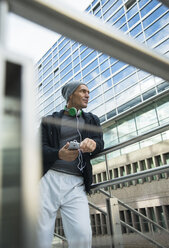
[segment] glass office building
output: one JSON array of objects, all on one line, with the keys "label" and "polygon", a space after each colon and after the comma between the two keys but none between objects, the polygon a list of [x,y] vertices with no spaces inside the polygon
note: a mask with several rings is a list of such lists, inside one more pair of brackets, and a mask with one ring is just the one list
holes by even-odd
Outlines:
[{"label": "glass office building", "polygon": [[[160,78],[149,74],[123,62],[94,50],[63,36],[61,36],[56,42],[37,63],[38,77],[37,92],[38,90],[38,108],[40,117],[62,109],[66,104],[61,95],[61,89],[63,85],[72,80],[80,80],[86,83],[90,91],[90,100],[87,110],[99,116],[101,122],[103,126],[105,143],[106,147],[111,146],[129,139],[165,124],[169,122],[169,83]],[[155,0],[95,0],[87,7],[86,12],[119,29],[127,35],[148,47],[153,49],[162,54],[169,57],[169,9],[159,1]],[[120,151],[121,152],[129,151],[133,149],[137,149],[146,145],[158,142],[169,137],[167,132],[151,138],[151,140],[144,141]]]}]

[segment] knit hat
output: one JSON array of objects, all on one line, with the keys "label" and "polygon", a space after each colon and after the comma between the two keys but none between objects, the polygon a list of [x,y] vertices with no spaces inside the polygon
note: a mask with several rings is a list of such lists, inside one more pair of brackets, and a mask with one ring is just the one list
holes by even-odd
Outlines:
[{"label": "knit hat", "polygon": [[69,96],[73,94],[73,93],[80,85],[84,85],[85,84],[79,81],[72,81],[74,82],[70,82],[63,86],[62,91],[62,96],[66,99],[67,103],[69,99]]}]

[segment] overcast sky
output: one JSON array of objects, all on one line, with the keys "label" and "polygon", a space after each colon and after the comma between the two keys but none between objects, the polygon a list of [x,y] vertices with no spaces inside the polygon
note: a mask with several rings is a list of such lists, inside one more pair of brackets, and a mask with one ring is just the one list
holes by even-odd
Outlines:
[{"label": "overcast sky", "polygon": [[[55,43],[59,36],[58,34],[48,30],[42,27],[13,14],[9,14],[8,20],[7,37],[7,48],[13,51],[31,58],[36,62],[40,59],[49,48]],[[71,5],[73,9],[74,8],[78,9],[80,11],[84,11],[87,6],[93,1],[91,0],[62,0],[62,2]],[[52,0],[56,2],[58,1],[56,0]]]}]

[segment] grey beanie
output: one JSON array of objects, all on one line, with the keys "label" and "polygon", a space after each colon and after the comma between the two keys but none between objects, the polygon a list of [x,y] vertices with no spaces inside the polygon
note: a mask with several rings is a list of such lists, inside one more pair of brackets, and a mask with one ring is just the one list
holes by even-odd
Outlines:
[{"label": "grey beanie", "polygon": [[72,95],[75,90],[81,85],[85,85],[86,84],[79,81],[73,81],[71,82],[70,82],[63,86],[62,91],[62,95],[66,100],[68,103],[69,96]]}]

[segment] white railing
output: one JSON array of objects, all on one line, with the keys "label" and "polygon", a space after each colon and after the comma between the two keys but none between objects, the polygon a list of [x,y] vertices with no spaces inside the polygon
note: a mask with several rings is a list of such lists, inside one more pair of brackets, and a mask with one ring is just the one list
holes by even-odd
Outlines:
[{"label": "white railing", "polygon": [[55,1],[51,0],[8,0],[9,7],[10,11],[14,13],[30,20],[49,29],[62,34],[72,39],[82,43],[87,46],[102,52],[143,70],[169,81],[169,59],[142,45],[138,43],[133,39],[124,34],[117,29],[113,27],[106,23],[106,24],[94,17],[85,13],[80,13],[73,9],[67,7],[59,0]]}]

